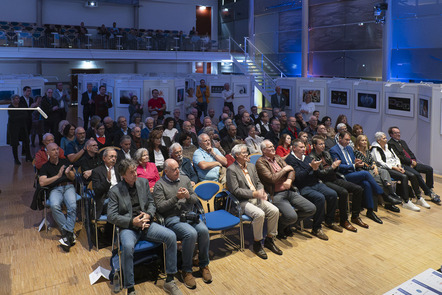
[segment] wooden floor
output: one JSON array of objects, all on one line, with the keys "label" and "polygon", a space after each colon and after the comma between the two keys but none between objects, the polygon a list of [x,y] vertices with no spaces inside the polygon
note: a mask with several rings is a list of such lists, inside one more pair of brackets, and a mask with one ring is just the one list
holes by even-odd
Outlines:
[{"label": "wooden floor", "polygon": [[[363,218],[370,226],[368,230],[359,228],[357,233],[348,232],[340,233],[327,230],[330,240],[326,241],[297,235],[283,242],[278,240],[277,244],[284,252],[283,257],[269,253],[269,260],[261,260],[248,249],[244,252],[231,251],[217,236],[212,238],[210,267],[214,278],[213,283],[208,285],[197,279],[197,290],[189,290],[181,283],[177,284],[184,294],[382,294],[428,268],[440,268],[442,261],[442,207],[431,204],[431,210],[422,208],[421,213],[404,210],[399,214],[390,213],[381,208],[377,214],[384,220],[383,226]],[[81,230],[77,244],[69,253],[63,253],[58,246],[59,232],[54,228],[48,233],[36,231],[36,227],[42,217],[42,211],[32,211],[29,207],[32,198],[33,169],[30,163],[24,163],[20,166],[13,166],[12,153],[9,147],[1,147],[0,152],[1,169],[0,176],[0,275],[0,294],[111,294],[110,282],[104,281],[91,286],[89,282],[89,275],[98,265],[109,269],[110,248],[88,251],[86,247],[86,236],[79,223],[75,230]],[[162,287],[164,281],[160,280],[156,286],[151,280],[135,286],[139,294],[164,294]],[[436,191],[442,195],[442,181],[437,178]],[[247,240],[251,241],[251,227],[245,226]]]}]

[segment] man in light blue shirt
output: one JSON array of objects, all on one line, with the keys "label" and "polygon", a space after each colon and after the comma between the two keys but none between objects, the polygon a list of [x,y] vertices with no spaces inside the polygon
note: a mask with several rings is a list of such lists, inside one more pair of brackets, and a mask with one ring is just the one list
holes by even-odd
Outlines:
[{"label": "man in light blue shirt", "polygon": [[194,152],[193,159],[194,167],[196,167],[197,174],[200,181],[208,180],[215,181],[219,181],[220,168],[227,165],[227,159],[222,155],[218,149],[212,147],[210,138],[207,134],[203,133],[198,136],[198,141],[200,148]]}]

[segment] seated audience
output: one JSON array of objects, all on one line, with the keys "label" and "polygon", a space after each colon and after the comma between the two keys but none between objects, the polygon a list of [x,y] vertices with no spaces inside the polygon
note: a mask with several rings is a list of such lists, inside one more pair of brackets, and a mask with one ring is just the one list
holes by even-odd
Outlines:
[{"label": "seated audience", "polygon": [[183,150],[180,144],[178,143],[174,143],[169,149],[169,154],[170,158],[174,159],[178,164],[179,165],[180,173],[181,174],[185,175],[190,179],[192,187],[197,183],[198,183],[198,177],[192,165],[191,159],[183,157]]},{"label": "seated audience", "polygon": [[126,118],[123,116],[119,116],[117,120],[118,130],[114,133],[113,138],[113,145],[115,146],[119,146],[120,142],[120,139],[125,135],[131,136],[131,129],[129,128],[128,127]]},{"label": "seated audience", "polygon": [[280,256],[284,253],[274,244],[274,238],[277,234],[278,227],[279,211],[277,207],[268,201],[268,196],[264,189],[264,187],[260,181],[254,165],[248,162],[248,156],[247,145],[240,144],[233,147],[232,154],[236,161],[228,167],[226,179],[227,188],[240,202],[241,207],[244,213],[252,218],[252,224],[254,240],[253,246],[253,250],[260,258],[267,259],[267,255],[262,245],[264,222],[267,218],[267,234],[264,242],[264,246]]},{"label": "seated audience", "polygon": [[134,161],[138,164],[137,169],[137,176],[143,178],[147,179],[149,183],[150,191],[152,194],[156,182],[160,179],[159,173],[156,166],[155,167],[155,163],[149,162],[149,154],[146,148],[139,148],[135,153],[134,157]]},{"label": "seated audience", "polygon": [[307,133],[303,131],[301,131],[300,133],[299,131],[298,138],[304,143],[305,147],[305,155],[307,155],[311,152],[312,148],[309,141],[309,137]]},{"label": "seated audience", "polygon": [[319,110],[315,110],[314,112],[313,110],[313,116],[317,117],[319,123],[319,120],[320,114]]},{"label": "seated audience", "polygon": [[259,116],[258,111],[258,107],[256,106],[252,106],[251,108],[251,112],[250,116],[251,120],[251,123],[255,124],[254,125],[258,123],[258,118]]},{"label": "seated audience", "polygon": [[327,136],[331,138],[334,138],[336,133],[333,127],[332,126],[332,121],[331,117],[327,116],[324,116],[321,121],[321,122],[325,127],[327,131]]},{"label": "seated audience", "polygon": [[275,154],[275,148],[271,141],[265,139],[261,144],[261,149],[264,155],[258,159],[256,163],[256,169],[259,177],[267,193],[269,193],[273,204],[278,208],[281,214],[278,223],[278,233],[277,238],[284,239],[292,235],[291,226],[295,224],[298,219],[302,220],[315,214],[316,210],[316,206],[303,197],[298,193],[291,189],[295,176],[295,172],[293,168],[285,163],[279,156]]},{"label": "seated audience", "polygon": [[[350,136],[351,135],[350,131],[348,131],[347,126],[343,123],[339,123],[336,128],[337,128],[338,131],[335,136],[335,142],[338,143],[339,141],[339,135],[341,132],[349,132]],[[354,148],[354,142],[353,142],[350,137],[349,147]]]},{"label": "seated audience", "polygon": [[131,117],[130,118],[131,124],[129,126],[130,129],[133,129],[135,127],[139,127],[141,130],[145,128],[146,127],[144,123],[142,121],[142,115],[138,114],[140,113],[136,113]]},{"label": "seated audience", "polygon": [[321,136],[323,138],[325,145],[325,150],[327,151],[336,144],[336,143],[333,137],[330,137],[327,132],[327,130],[324,124],[322,124],[322,123],[318,125],[317,130],[317,135]]},{"label": "seated audience", "polygon": [[249,113],[246,111],[242,113],[241,120],[237,126],[237,134],[239,138],[244,139],[247,137],[248,137],[248,132],[247,127],[250,125],[255,125],[251,121]]},{"label": "seated audience", "polygon": [[311,138],[315,135],[317,134],[317,130],[318,120],[315,116],[310,116],[309,122],[308,122],[309,124],[303,131],[307,133],[309,138],[310,143],[311,142]]},{"label": "seated audience", "polygon": [[279,111],[279,117],[280,123],[281,125],[280,130],[284,130],[287,126],[288,122],[286,121],[288,121],[287,116],[285,111],[281,111],[280,113]]},{"label": "seated audience", "polygon": [[319,136],[313,136],[313,150],[309,155],[313,160],[321,162],[317,171],[318,177],[325,185],[337,192],[339,203],[338,202],[340,226],[352,232],[357,232],[357,230],[348,220],[347,209],[347,204],[349,196],[349,193],[352,193],[351,221],[356,224],[364,228],[368,228],[368,225],[364,223],[359,216],[361,209],[363,189],[362,187],[346,180],[340,176],[337,172],[341,160],[333,160],[329,152],[325,150],[325,144],[323,139]]},{"label": "seated audience", "polygon": [[[179,139],[182,134],[189,134],[191,138],[191,144],[192,144],[198,147],[198,142],[197,135],[193,132],[191,131],[192,129],[191,123],[188,121],[184,121],[183,124],[183,130],[179,133],[177,133],[174,139],[174,142],[179,142]],[[182,144],[181,142],[180,144]]]},{"label": "seated audience", "polygon": [[227,153],[225,154],[229,154],[234,145],[234,141],[236,140],[240,140],[242,139],[238,136],[237,135],[237,127],[234,125],[232,124],[228,126],[228,133],[221,141],[221,145],[224,150]]},{"label": "seated audience", "polygon": [[296,114],[295,112],[296,124],[296,128],[299,130],[304,130],[308,125],[305,121],[301,113],[297,112]]},{"label": "seated audience", "polygon": [[410,181],[413,191],[417,199],[417,204],[428,209],[431,208],[421,195],[418,180],[414,174],[404,169],[401,164],[399,159],[393,150],[388,147],[386,135],[382,132],[377,132],[375,135],[375,141],[372,145],[372,155],[377,164],[381,167],[386,169],[394,179],[400,180],[400,194],[404,201],[403,208],[415,211],[420,211],[420,208],[414,205],[411,201],[412,196],[410,196],[408,186],[408,179]]},{"label": "seated audience", "polygon": [[141,137],[145,139],[147,139],[149,138],[149,134],[154,128],[154,119],[151,117],[147,117],[145,120],[145,128],[142,129],[141,133]]},{"label": "seated audience", "polygon": [[291,146],[292,140],[290,135],[288,134],[282,134],[277,146],[276,150],[276,154],[282,158],[284,161],[290,154],[291,150]]},{"label": "seated audience", "polygon": [[[43,145],[44,145],[36,154],[34,159],[35,169],[40,170],[41,168],[48,160],[49,159],[47,151],[47,147],[50,143],[54,143],[54,137],[51,133],[47,133],[43,135]],[[66,158],[64,152],[60,147],[58,157],[60,159],[64,159]]]},{"label": "seated audience", "polygon": [[[293,167],[296,175],[295,182],[296,187],[299,189],[302,196],[314,204],[316,208],[316,212],[313,216],[312,234],[323,240],[328,240],[328,236],[322,231],[322,222],[325,221],[325,226],[338,232],[343,232],[342,228],[335,224],[334,221],[337,199],[337,193],[319,180],[318,175],[318,171],[321,160],[316,161],[305,155],[305,144],[299,139],[295,139],[292,146],[292,152],[286,159],[287,164]],[[326,202],[328,206],[324,206]]]},{"label": "seated audience", "polygon": [[87,185],[90,181],[92,173],[92,170],[102,164],[102,160],[99,155],[98,151],[99,151],[97,142],[93,139],[89,139],[86,143],[85,145],[86,149],[86,152],[82,158],[81,162],[80,163],[81,172],[83,177],[84,184]]},{"label": "seated audience", "polygon": [[[359,135],[364,135],[363,128],[362,126],[358,124],[354,124],[352,130],[351,134],[352,132],[351,141],[354,143],[356,143],[356,140]],[[368,146],[370,146],[370,142],[368,142]],[[368,138],[367,139],[368,141]]]},{"label": "seated audience", "polygon": [[355,146],[354,153],[356,159],[361,159],[363,164],[364,165],[356,170],[365,170],[369,172],[380,186],[383,187],[385,193],[389,194],[391,198],[397,201],[393,204],[389,203],[385,203],[385,209],[395,212],[400,212],[399,208],[394,205],[403,203],[402,202],[399,196],[395,192],[391,183],[391,177],[388,171],[382,167],[378,167],[376,162],[373,158],[370,152],[369,147],[369,143],[366,135],[359,135],[355,142]]},{"label": "seated audience", "polygon": [[140,127],[137,127],[137,126],[133,128],[131,133],[132,137],[132,149],[147,148],[148,146],[148,140],[141,137],[141,131]]},{"label": "seated audience", "polygon": [[212,147],[210,138],[207,134],[203,133],[198,137],[199,147],[194,153],[193,158],[193,163],[197,173],[200,181],[209,180],[216,181],[220,181],[220,171],[221,167],[226,166],[227,162],[226,158],[220,153],[218,149]]},{"label": "seated audience", "polygon": [[95,127],[95,134],[93,138],[97,143],[98,145],[98,149],[100,150],[105,147],[112,146],[112,138],[110,138],[106,137],[105,132],[105,128],[104,124],[100,122]]},{"label": "seated audience", "polygon": [[[59,159],[59,146],[55,143],[51,143],[47,145],[47,151],[49,159],[48,162],[43,165],[39,172],[39,182],[40,186],[49,188],[49,198],[52,214],[61,232],[61,238],[59,241],[63,250],[69,252],[71,246],[75,245],[75,239],[74,230],[77,210],[75,189],[73,183],[75,176],[73,167],[67,159]],[[67,208],[67,214],[65,215],[62,210],[62,203],[64,203]]]},{"label": "seated audience", "polygon": [[280,121],[276,118],[275,118],[271,120],[271,130],[265,134],[265,139],[272,141],[273,146],[277,146],[280,138],[280,131],[281,126]]},{"label": "seated audience", "polygon": [[162,142],[162,131],[158,130],[153,130],[149,135],[148,148],[150,161],[154,163],[160,173],[163,169],[164,161],[169,158],[169,154],[167,149],[165,146],[161,144]]},{"label": "seated audience", "polygon": [[246,145],[249,150],[250,154],[258,153],[262,153],[260,146],[261,142],[265,139],[262,137],[257,135],[256,126],[252,125],[248,125],[248,136],[245,140]]},{"label": "seated audience", "polygon": [[221,153],[224,157],[226,154],[226,153],[222,147],[219,135],[213,127],[206,127],[201,130],[201,133],[205,133],[205,134],[209,135],[210,139],[211,139],[212,147],[217,148]]},{"label": "seated audience", "polygon": [[258,120],[255,126],[256,126],[256,129],[259,135],[264,138],[269,130],[270,132],[269,116],[267,112],[268,111],[263,111],[259,114],[258,119]]},{"label": "seated audience", "polygon": [[175,233],[165,227],[160,225],[153,221],[156,210],[147,180],[142,178],[137,178],[136,167],[136,163],[132,160],[123,160],[120,164],[119,171],[122,176],[123,180],[109,191],[108,220],[120,228],[120,239],[122,247],[122,262],[121,266],[124,274],[124,288],[127,288],[127,294],[134,295],[135,293],[134,285],[135,285],[133,264],[134,254],[134,247],[139,240],[145,240],[153,242],[165,243],[165,269],[167,276],[163,288],[168,294],[182,294],[179,290],[174,281],[174,276],[177,272],[177,239]]},{"label": "seated audience", "polygon": [[[90,127],[86,129],[86,138],[91,138],[95,137],[95,133],[96,125],[101,122],[101,118],[99,116],[93,115],[91,118],[90,123]],[[107,117],[105,118],[109,118],[111,117]]]},{"label": "seated audience", "polygon": [[119,145],[121,148],[117,153],[117,163],[121,162],[124,159],[133,159],[136,149],[134,148],[134,144],[132,144],[132,139],[129,135],[125,135],[121,137]]},{"label": "seated audience", "polygon": [[178,131],[175,125],[176,125],[175,119],[171,117],[169,117],[164,120],[164,125],[163,140],[165,137],[168,138],[167,143],[165,139],[166,147],[169,147],[173,142],[174,144],[174,139]]},{"label": "seated audience", "polygon": [[338,133],[345,130],[342,129],[342,127],[340,132],[338,126],[341,123],[345,125],[346,127],[346,131],[347,131],[351,134],[349,135],[354,135],[350,133],[352,132],[352,129],[350,125],[349,125],[347,121],[348,121],[346,116],[344,114],[340,114],[337,118],[336,120],[335,127],[335,132]]},{"label": "seated audience", "polygon": [[[388,142],[389,148],[393,150],[399,158],[404,169],[414,174],[418,181],[420,186],[424,192],[425,195],[430,196],[432,202],[440,205],[441,201],[439,196],[433,191],[434,184],[433,175],[433,169],[431,166],[420,163],[418,163],[417,159],[413,152],[410,149],[405,141],[401,140],[401,136],[400,131],[398,127],[390,127],[388,131],[391,138]],[[426,176],[426,181],[424,181],[420,173],[424,173]]]},{"label": "seated audience", "polygon": [[85,153],[86,152],[85,143],[86,136],[85,131],[83,127],[77,127],[75,131],[75,135],[76,137],[74,141],[70,142],[67,146],[65,153],[65,154],[70,162],[73,163],[74,167],[78,167],[80,163],[79,161]]},{"label": "seated audience", "polygon": [[55,142],[56,143],[59,145],[63,136],[63,131],[66,125],[71,123],[68,122],[70,121],[64,120],[60,120],[58,124],[58,128],[56,134],[54,134]]},{"label": "seated audience", "polygon": [[236,127],[235,123],[234,125],[232,120],[233,119],[227,118],[224,122],[224,127],[221,129],[219,131],[220,138],[222,139],[227,136],[228,136],[228,130],[230,125],[233,125]]},{"label": "seated audience", "polygon": [[94,199],[96,203],[96,216],[98,217],[107,212],[107,204],[105,201],[108,197],[108,193],[111,188],[121,181],[121,178],[117,168],[116,169],[117,157],[117,153],[114,149],[110,148],[106,148],[103,153],[102,160],[102,164],[93,169],[91,177],[93,190],[95,195]]},{"label": "seated audience", "polygon": [[192,134],[194,133],[188,133],[184,132],[182,133],[181,133],[178,139],[178,143],[182,146],[183,150],[183,157],[187,158],[191,160],[193,159],[194,152],[199,148],[193,144],[192,143]]},{"label": "seated audience", "polygon": [[297,129],[296,124],[296,118],[294,117],[289,117],[287,127],[282,130],[281,134],[286,134],[290,135],[291,139],[293,140],[297,138],[298,138],[298,134],[300,130]]},{"label": "seated audience", "polygon": [[67,124],[64,128],[63,132],[63,136],[61,139],[60,143],[60,147],[63,151],[67,151],[66,150],[67,145],[75,139],[75,126],[70,124]]},{"label": "seated audience", "polygon": [[[338,133],[339,139],[338,143],[330,149],[330,153],[333,159],[341,160],[338,171],[344,175],[347,180],[363,187],[364,191],[364,199],[363,197],[364,206],[367,210],[366,216],[376,222],[382,224],[382,220],[374,213],[374,206],[373,192],[377,194],[382,194],[384,193],[381,187],[376,182],[372,176],[366,171],[356,171],[356,168],[364,166],[361,160],[355,158],[353,150],[349,145],[351,136],[349,132],[342,132]],[[394,201],[387,195],[384,195],[384,200],[394,204]]]},{"label": "seated audience", "polygon": [[[180,108],[175,108],[173,114],[175,122],[175,127],[180,133],[182,130],[182,125],[184,121],[180,118],[181,113]],[[210,115],[210,110],[209,113]]]},{"label": "seated audience", "polygon": [[[156,183],[154,191],[154,198],[156,207],[158,211],[165,219],[165,226],[175,232],[177,240],[182,240],[182,274],[184,285],[190,289],[196,289],[196,282],[193,276],[192,271],[194,250],[197,242],[198,246],[198,262],[201,275],[204,283],[212,283],[212,276],[208,266],[209,264],[209,245],[210,241],[208,229],[204,223],[199,220],[196,222],[187,220],[183,223],[180,219],[181,214],[193,211],[193,208],[198,201],[198,197],[194,192],[190,181],[187,176],[180,174],[179,165],[174,159],[167,159],[164,164],[164,176]],[[205,136],[210,144],[207,134]]]},{"label": "seated audience", "polygon": [[111,142],[115,142],[113,140],[113,136],[118,129],[117,123],[113,121],[114,120],[110,117],[105,117],[103,120],[103,122],[105,126],[105,136],[111,139]]}]

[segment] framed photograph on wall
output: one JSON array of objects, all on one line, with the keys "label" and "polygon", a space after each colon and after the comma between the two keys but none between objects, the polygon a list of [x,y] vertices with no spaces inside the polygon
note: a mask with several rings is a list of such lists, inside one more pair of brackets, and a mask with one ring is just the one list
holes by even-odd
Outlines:
[{"label": "framed photograph on wall", "polygon": [[329,103],[328,101],[329,106],[334,107],[343,108],[347,108],[347,110],[350,106],[349,101],[350,103],[349,90],[347,89],[332,88],[331,90],[330,88],[329,99]]},{"label": "framed photograph on wall", "polygon": [[176,90],[176,105],[180,105],[183,104],[184,98],[184,87],[177,87]]},{"label": "framed photograph on wall", "polygon": [[221,97],[221,94],[224,89],[224,83],[210,83],[210,96],[213,97]]},{"label": "framed photograph on wall", "polygon": [[37,96],[42,96],[42,89],[40,88],[32,88],[31,93],[31,97],[35,98]]},{"label": "framed photograph on wall", "polygon": [[428,122],[430,122],[430,110],[431,112],[430,103],[430,97],[428,96],[420,95],[419,98],[419,102],[418,107],[419,105],[418,113],[418,117],[422,120]]},{"label": "framed photograph on wall", "polygon": [[234,90],[235,98],[238,97],[248,97],[249,95],[249,85],[246,83],[235,83],[234,86]]},{"label": "framed photograph on wall", "polygon": [[128,107],[132,96],[135,95],[138,97],[138,101],[140,102],[140,97],[141,89],[139,88],[123,87],[125,88],[120,88],[118,89],[116,95],[119,97],[116,97],[117,106],[120,107]]},{"label": "framed photograph on wall", "polygon": [[356,110],[379,113],[379,92],[375,91],[361,90],[355,90],[355,110]]},{"label": "framed photograph on wall", "polygon": [[409,117],[414,117],[414,94],[398,93],[389,93],[385,93],[386,110],[386,114],[393,115]]},{"label": "framed photograph on wall", "polygon": [[316,87],[312,86],[313,87],[308,87],[300,86],[298,92],[299,101],[299,105],[306,101],[305,100],[307,96],[311,96],[312,102],[316,105],[324,105],[324,97],[323,99],[324,92],[324,88],[320,87]]},{"label": "framed photograph on wall", "polygon": [[289,86],[280,86],[281,90],[281,93],[287,98],[286,103],[286,107],[289,108],[290,108],[291,96],[292,92],[292,88]]},{"label": "framed photograph on wall", "polygon": [[5,89],[0,89],[0,105],[7,105],[11,104],[12,101],[11,100],[12,95],[17,94],[18,94],[18,88],[3,88]]}]

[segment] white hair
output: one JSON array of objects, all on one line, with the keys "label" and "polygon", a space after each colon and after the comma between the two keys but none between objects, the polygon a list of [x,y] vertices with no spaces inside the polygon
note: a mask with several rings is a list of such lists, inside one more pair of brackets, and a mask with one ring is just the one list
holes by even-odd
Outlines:
[{"label": "white hair", "polygon": [[234,146],[231,150],[231,154],[236,158],[238,154],[240,154],[244,148],[245,149],[247,150],[247,146],[244,144],[238,144]]}]

